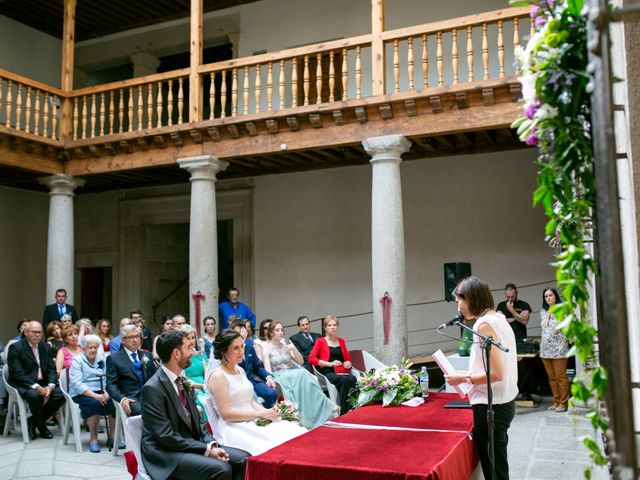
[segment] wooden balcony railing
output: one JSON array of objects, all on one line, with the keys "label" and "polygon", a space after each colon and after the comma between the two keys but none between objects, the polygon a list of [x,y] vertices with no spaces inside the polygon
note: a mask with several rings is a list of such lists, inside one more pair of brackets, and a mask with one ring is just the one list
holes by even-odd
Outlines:
[{"label": "wooden balcony railing", "polygon": [[[420,93],[453,85],[508,77],[518,73],[514,66],[514,51],[531,27],[527,8],[509,8],[491,12],[382,32],[382,42],[386,61],[380,64],[383,73],[372,71],[372,34],[249,57],[234,59],[198,67],[200,95],[204,102],[197,110],[197,118],[189,118],[190,68],[65,92],[0,69],[0,129],[9,130],[33,139],[68,147],[95,141],[115,141],[133,136],[156,134],[186,123],[229,121],[237,118],[266,119],[276,112],[289,112],[319,106],[323,109],[372,96],[372,78],[386,78],[385,96]],[[59,104],[68,99],[72,104],[68,131],[70,138],[60,138]]]}]

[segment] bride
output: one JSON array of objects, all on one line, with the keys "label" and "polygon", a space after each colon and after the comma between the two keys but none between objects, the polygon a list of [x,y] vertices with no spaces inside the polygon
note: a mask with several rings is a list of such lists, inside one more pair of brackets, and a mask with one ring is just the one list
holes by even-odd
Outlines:
[{"label": "bride", "polygon": [[[225,445],[244,449],[253,455],[257,455],[306,432],[306,429],[293,422],[281,421],[276,407],[265,409],[255,400],[253,387],[246,377],[244,370],[238,366],[244,355],[244,340],[240,334],[232,330],[224,330],[216,336],[213,345],[213,355],[221,362],[219,367],[211,373],[207,382],[207,390],[214,400],[221,420],[219,427],[219,441]],[[255,421],[260,418],[272,421],[268,426],[258,426]]]}]

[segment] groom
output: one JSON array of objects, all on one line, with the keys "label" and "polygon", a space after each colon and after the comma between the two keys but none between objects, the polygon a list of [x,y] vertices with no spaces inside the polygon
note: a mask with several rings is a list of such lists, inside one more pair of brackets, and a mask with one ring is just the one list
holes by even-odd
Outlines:
[{"label": "groom", "polygon": [[187,332],[182,329],[162,333],[156,344],[156,350],[163,364],[157,372],[144,386],[142,392],[142,418],[144,426],[141,445],[143,463],[150,476],[155,480],[165,480],[169,478],[181,480],[191,480],[195,478],[223,480],[243,480],[245,475],[246,459],[250,454],[242,450],[231,448],[222,448],[209,433],[203,433],[200,416],[195,404],[189,383],[181,380],[180,373],[190,365],[193,348],[187,339]]}]

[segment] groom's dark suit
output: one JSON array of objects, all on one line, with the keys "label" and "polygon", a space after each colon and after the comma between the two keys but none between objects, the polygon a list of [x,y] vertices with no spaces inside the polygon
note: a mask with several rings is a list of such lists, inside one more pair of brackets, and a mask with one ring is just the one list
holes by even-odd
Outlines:
[{"label": "groom's dark suit", "polygon": [[143,463],[150,476],[155,480],[164,480],[170,477],[174,479],[200,479],[243,480],[245,475],[247,452],[238,449],[223,447],[229,455],[229,461],[225,462],[205,455],[209,443],[215,440],[209,433],[203,433],[200,416],[191,394],[186,393],[188,408],[192,419],[188,421],[175,388],[163,368],[159,368],[157,373],[143,386],[142,397],[142,418],[144,426],[141,447]]},{"label": "groom's dark suit", "polygon": [[155,374],[156,370],[153,360],[148,352],[143,352],[139,349],[137,353],[142,365],[143,375],[144,382],[141,382],[137,374],[132,361],[123,346],[121,350],[107,357],[106,366],[107,385],[106,389],[109,394],[116,402],[120,402],[124,398],[128,398],[136,401],[129,405],[131,409],[131,415],[139,415],[141,412],[141,395],[143,383],[147,381]]},{"label": "groom's dark suit", "polygon": [[313,340],[310,340],[300,332],[289,337],[291,341],[301,354],[304,360],[304,365],[309,367],[308,358],[314,345],[316,340],[322,336],[318,333],[310,332],[309,334]]}]

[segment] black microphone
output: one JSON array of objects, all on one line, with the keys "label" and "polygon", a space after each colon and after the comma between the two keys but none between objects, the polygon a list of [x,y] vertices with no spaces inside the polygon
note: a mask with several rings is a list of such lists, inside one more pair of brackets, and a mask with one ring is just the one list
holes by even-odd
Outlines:
[{"label": "black microphone", "polygon": [[438,329],[441,329],[461,322],[464,321],[464,314],[460,313],[447,322],[444,323],[439,326]]}]

